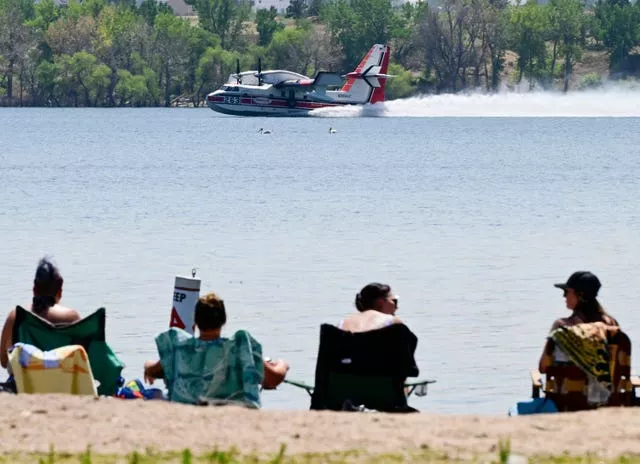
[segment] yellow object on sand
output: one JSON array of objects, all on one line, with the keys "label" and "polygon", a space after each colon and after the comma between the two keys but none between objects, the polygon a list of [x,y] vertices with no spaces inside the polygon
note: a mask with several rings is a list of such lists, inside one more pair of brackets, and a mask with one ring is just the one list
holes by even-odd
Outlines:
[{"label": "yellow object on sand", "polygon": [[40,394],[47,393],[61,393],[79,395],[88,395],[97,396],[97,391],[86,351],[81,345],[70,345],[44,352],[32,345],[16,343],[9,355],[10,368],[15,380],[18,393]]}]

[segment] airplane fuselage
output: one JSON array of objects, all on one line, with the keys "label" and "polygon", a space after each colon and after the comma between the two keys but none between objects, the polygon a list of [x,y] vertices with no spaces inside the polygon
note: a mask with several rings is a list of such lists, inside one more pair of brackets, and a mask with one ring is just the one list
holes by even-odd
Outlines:
[{"label": "airplane fuselage", "polygon": [[347,104],[361,104],[365,102],[350,102],[351,95],[347,92],[335,91],[318,92],[314,90],[302,89],[298,87],[282,87],[278,88],[272,84],[263,84],[259,86],[235,84],[224,84],[222,88],[213,92],[207,96],[207,104],[213,110],[224,114],[248,116],[307,116],[313,110],[321,108],[340,106]]}]

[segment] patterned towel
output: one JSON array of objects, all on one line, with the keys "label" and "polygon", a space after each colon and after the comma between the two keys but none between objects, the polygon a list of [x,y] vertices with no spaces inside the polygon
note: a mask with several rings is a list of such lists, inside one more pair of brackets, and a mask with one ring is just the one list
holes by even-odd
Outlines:
[{"label": "patterned towel", "polygon": [[121,399],[135,399],[160,400],[164,399],[161,390],[156,388],[146,388],[140,379],[135,379],[125,383],[122,387],[119,388],[116,396]]},{"label": "patterned towel", "polygon": [[560,327],[551,332],[551,337],[556,344],[569,358],[579,368],[588,376],[588,386],[587,401],[593,405],[599,405],[606,404],[612,391],[612,382],[610,368],[610,359],[607,344],[608,336],[616,332],[620,328],[607,325],[602,322],[594,322]]},{"label": "patterned towel", "polygon": [[32,344],[16,343],[11,349],[9,356],[9,362],[12,375],[14,376],[18,393],[61,393],[97,396],[97,391],[86,351],[79,345],[70,345],[43,352]]},{"label": "patterned towel", "polygon": [[264,370],[261,345],[245,331],[237,331],[230,339],[222,338],[212,341],[203,341],[178,328],[172,328],[156,336],[156,343],[165,377],[169,400],[183,403],[196,404],[207,402],[216,403],[220,401],[240,403],[253,408],[260,408],[260,387],[264,377]]}]

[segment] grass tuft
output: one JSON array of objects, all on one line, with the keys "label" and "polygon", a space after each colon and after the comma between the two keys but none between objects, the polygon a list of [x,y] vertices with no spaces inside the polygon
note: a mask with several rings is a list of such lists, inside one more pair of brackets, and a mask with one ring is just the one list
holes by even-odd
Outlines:
[{"label": "grass tuft", "polygon": [[230,452],[220,451],[216,448],[211,452],[204,455],[204,459],[209,463],[214,464],[229,464],[236,461],[234,459],[236,452],[232,449]]},{"label": "grass tuft", "polygon": [[509,460],[511,453],[511,442],[510,437],[506,439],[500,439],[498,445],[498,455],[500,464],[507,464]]},{"label": "grass tuft", "polygon": [[55,460],[55,450],[53,445],[50,445],[49,451],[47,456],[45,457],[47,458],[40,458],[39,460],[39,464],[54,464]]},{"label": "grass tuft", "polygon": [[281,464],[285,461],[284,460],[286,449],[286,444],[281,444],[280,449],[278,453],[274,458],[274,459],[269,462],[272,464]]},{"label": "grass tuft", "polygon": [[88,446],[84,453],[82,454],[81,459],[81,464],[92,464],[91,451],[91,446]]},{"label": "grass tuft", "polygon": [[138,452],[136,451],[135,451],[130,455],[129,460],[129,464],[140,464],[140,456]]}]

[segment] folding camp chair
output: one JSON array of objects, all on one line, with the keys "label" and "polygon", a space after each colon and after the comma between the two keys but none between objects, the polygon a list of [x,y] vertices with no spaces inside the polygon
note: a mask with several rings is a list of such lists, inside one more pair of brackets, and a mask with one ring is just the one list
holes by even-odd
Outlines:
[{"label": "folding camp chair", "polygon": [[412,412],[417,411],[408,405],[407,397],[415,392],[417,396],[426,396],[427,386],[436,380],[423,380],[405,383],[407,377],[415,377],[420,373],[413,357],[417,344],[417,338],[405,325],[397,324],[369,332],[355,333],[343,331],[329,324],[322,324],[320,332],[320,340],[314,386],[299,381],[285,380],[289,384],[306,390],[311,395],[311,409],[351,410],[358,409],[369,409],[388,412]]},{"label": "folding camp chair", "polygon": [[21,342],[32,345],[43,351],[48,351],[68,345],[81,345],[87,353],[93,376],[99,383],[97,391],[100,395],[114,396],[120,384],[120,376],[124,365],[118,358],[106,342],[105,335],[106,312],[104,308],[100,308],[93,313],[78,321],[67,325],[54,325],[30,311],[17,305],[16,310],[16,317],[13,330],[13,343]]},{"label": "folding camp chair", "polygon": [[[544,391],[545,397],[553,400],[559,411],[576,411],[596,408],[589,404],[587,398],[588,377],[579,367],[569,362],[557,362],[554,357],[554,343],[550,342],[544,355],[548,357],[549,365],[547,369],[545,382],[543,382],[542,375],[536,368],[531,371],[532,389],[532,398],[539,398],[541,390]],[[613,335],[609,336],[607,345],[609,354],[611,377],[613,387],[611,396],[605,406],[631,406],[637,402],[635,396],[635,388],[640,387],[640,378],[631,375],[631,342],[628,336],[620,330]]]}]

